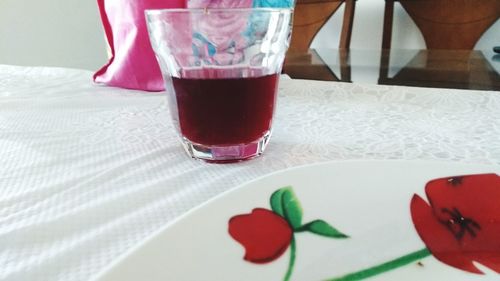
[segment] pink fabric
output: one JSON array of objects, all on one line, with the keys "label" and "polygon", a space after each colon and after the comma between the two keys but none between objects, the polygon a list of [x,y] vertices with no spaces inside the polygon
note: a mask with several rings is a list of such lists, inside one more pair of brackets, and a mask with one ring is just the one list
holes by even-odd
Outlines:
[{"label": "pink fabric", "polygon": [[110,86],[151,91],[161,91],[165,88],[159,67],[149,40],[144,13],[144,9],[186,8],[186,0],[97,0],[105,33],[111,49],[111,57],[108,63],[94,74],[94,82],[101,83]]}]

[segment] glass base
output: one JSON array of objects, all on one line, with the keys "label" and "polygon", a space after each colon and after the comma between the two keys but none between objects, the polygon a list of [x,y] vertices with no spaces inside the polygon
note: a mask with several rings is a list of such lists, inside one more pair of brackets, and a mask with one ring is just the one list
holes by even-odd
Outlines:
[{"label": "glass base", "polygon": [[212,145],[205,145],[194,143],[183,137],[182,138],[183,145],[185,150],[192,158],[199,159],[209,162],[216,163],[228,163],[249,160],[262,154],[266,147],[271,135],[271,131],[268,131],[259,139],[248,143],[242,144],[218,146]]}]

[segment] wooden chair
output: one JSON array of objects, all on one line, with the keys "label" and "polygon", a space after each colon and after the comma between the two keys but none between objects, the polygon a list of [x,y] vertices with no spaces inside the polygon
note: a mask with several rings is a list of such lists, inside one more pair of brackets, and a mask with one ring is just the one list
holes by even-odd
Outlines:
[{"label": "wooden chair", "polygon": [[[294,13],[293,31],[291,41],[284,68],[284,72],[293,78],[341,81],[350,81],[350,69],[348,66],[348,51],[350,44],[355,6],[355,0],[297,0]],[[344,15],[339,46],[341,66],[341,79],[339,79],[319,57],[315,51],[309,49],[314,38],[328,20],[339,8],[343,3],[345,6]]]},{"label": "wooden chair", "polygon": [[[499,83],[500,79],[498,74],[479,51],[472,50],[482,35],[500,16],[500,0],[386,0],[385,7],[381,62],[379,80],[379,84],[418,85],[419,86],[448,87],[457,83],[446,83],[451,80],[470,80],[460,88],[469,88],[470,84],[474,84],[477,89],[483,84],[487,87],[493,83]],[[427,49],[420,52],[412,59],[408,65],[391,78],[388,77],[394,8],[394,1],[399,2],[422,33]],[[477,74],[483,72],[484,75],[471,75],[471,73]],[[455,50],[450,52],[441,50]]]}]

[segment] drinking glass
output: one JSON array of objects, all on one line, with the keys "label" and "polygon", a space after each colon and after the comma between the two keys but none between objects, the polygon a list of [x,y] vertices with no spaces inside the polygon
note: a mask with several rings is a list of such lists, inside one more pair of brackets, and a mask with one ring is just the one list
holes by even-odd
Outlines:
[{"label": "drinking glass", "polygon": [[161,69],[165,83],[170,109],[176,128],[180,134],[184,148],[191,157],[214,162],[229,162],[249,159],[262,154],[271,136],[273,115],[275,110],[278,82],[291,33],[292,8],[208,8],[206,9],[181,9],[147,10],[146,16],[150,40]]}]

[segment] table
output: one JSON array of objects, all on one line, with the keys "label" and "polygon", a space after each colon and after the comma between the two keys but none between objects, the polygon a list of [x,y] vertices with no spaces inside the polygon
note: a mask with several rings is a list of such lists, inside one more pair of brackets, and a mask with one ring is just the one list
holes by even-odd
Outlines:
[{"label": "table", "polygon": [[159,93],[148,93],[94,85],[91,81],[91,72],[71,69],[38,67],[0,66],[0,210],[0,280],[88,280],[121,254],[185,212],[207,200],[250,180],[289,167],[334,160],[386,159],[429,160],[500,165],[500,91],[471,91],[305,80],[281,79],[273,137],[264,155],[254,160],[232,164],[209,164],[188,158],[183,151],[171,125],[165,97]]},{"label": "table", "polygon": [[343,50],[324,48],[311,49],[306,53],[288,52],[284,72],[295,78],[351,82],[362,82],[378,84],[465,89],[494,90],[500,90],[500,54],[496,54],[489,50],[411,50],[405,49],[379,50],[372,49],[362,50]]}]

